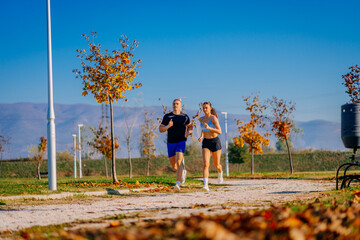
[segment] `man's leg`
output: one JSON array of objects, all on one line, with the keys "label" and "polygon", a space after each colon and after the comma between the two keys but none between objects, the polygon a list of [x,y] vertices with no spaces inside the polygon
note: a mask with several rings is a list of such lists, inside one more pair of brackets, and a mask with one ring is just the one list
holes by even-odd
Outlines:
[{"label": "man's leg", "polygon": [[184,184],[186,180],[186,174],[187,172],[185,168],[185,159],[183,156],[183,160],[181,165],[182,169],[182,171],[181,184]]},{"label": "man's leg", "polygon": [[169,160],[172,167],[175,171],[177,170],[176,159],[175,161],[175,156],[171,156],[173,157],[169,157]]},{"label": "man's leg", "polygon": [[181,179],[183,170],[182,163],[183,157],[183,153],[181,152],[176,152],[175,159],[176,164],[177,168],[177,182],[181,182]]},{"label": "man's leg", "polygon": [[176,172],[177,179],[176,184],[174,188],[175,193],[176,192],[180,192],[180,188],[182,172],[182,164],[183,153],[179,152],[176,152],[175,159],[175,163],[177,169]]}]

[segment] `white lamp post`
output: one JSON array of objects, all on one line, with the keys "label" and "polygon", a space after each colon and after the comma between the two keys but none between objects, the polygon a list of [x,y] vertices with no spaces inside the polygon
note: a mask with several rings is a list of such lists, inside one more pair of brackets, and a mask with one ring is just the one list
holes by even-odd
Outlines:
[{"label": "white lamp post", "polygon": [[77,138],[76,134],[72,134],[74,142],[74,178],[77,178],[77,174],[76,159],[76,151],[77,153],[76,144],[76,136]]},{"label": "white lamp post", "polygon": [[51,34],[51,27],[50,4],[50,0],[47,0],[47,25],[48,59],[48,113],[47,117],[48,121],[47,129],[48,145],[48,186],[49,190],[57,190],[56,173],[56,149],[55,126],[55,117],[53,103],[53,90],[52,67],[52,57]]},{"label": "white lamp post", "polygon": [[228,147],[227,130],[227,112],[222,112],[220,113],[225,115],[225,153],[226,169],[226,176],[229,177],[229,169],[228,152]]},{"label": "white lamp post", "polygon": [[81,127],[85,126],[82,124],[78,124],[78,132],[79,130],[78,135],[79,151],[79,178],[82,178],[82,170],[81,155]]}]

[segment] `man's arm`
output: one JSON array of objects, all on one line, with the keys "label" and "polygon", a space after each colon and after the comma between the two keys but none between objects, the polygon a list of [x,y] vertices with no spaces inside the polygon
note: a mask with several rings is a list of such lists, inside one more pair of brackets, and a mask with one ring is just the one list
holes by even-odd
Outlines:
[{"label": "man's arm", "polygon": [[185,137],[187,138],[192,132],[193,130],[193,124],[191,121],[190,123],[186,125]]},{"label": "man's arm", "polygon": [[170,120],[168,125],[160,124],[159,129],[160,133],[166,132],[169,128],[173,126],[173,122],[174,121]]}]

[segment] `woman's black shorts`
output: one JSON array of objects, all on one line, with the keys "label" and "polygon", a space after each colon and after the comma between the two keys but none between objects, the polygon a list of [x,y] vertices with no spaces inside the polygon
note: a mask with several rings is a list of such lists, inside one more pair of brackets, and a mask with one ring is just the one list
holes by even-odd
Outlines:
[{"label": "woman's black shorts", "polygon": [[202,148],[206,148],[210,150],[211,152],[215,152],[216,151],[221,150],[221,142],[219,138],[217,136],[216,138],[212,138],[210,139],[204,138],[202,144]]}]

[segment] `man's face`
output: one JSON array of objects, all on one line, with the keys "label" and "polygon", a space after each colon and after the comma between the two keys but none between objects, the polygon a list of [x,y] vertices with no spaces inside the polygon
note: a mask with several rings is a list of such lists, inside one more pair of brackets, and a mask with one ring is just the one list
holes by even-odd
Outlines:
[{"label": "man's face", "polygon": [[179,100],[175,100],[173,103],[173,110],[176,111],[180,111],[181,109],[181,102]]}]

